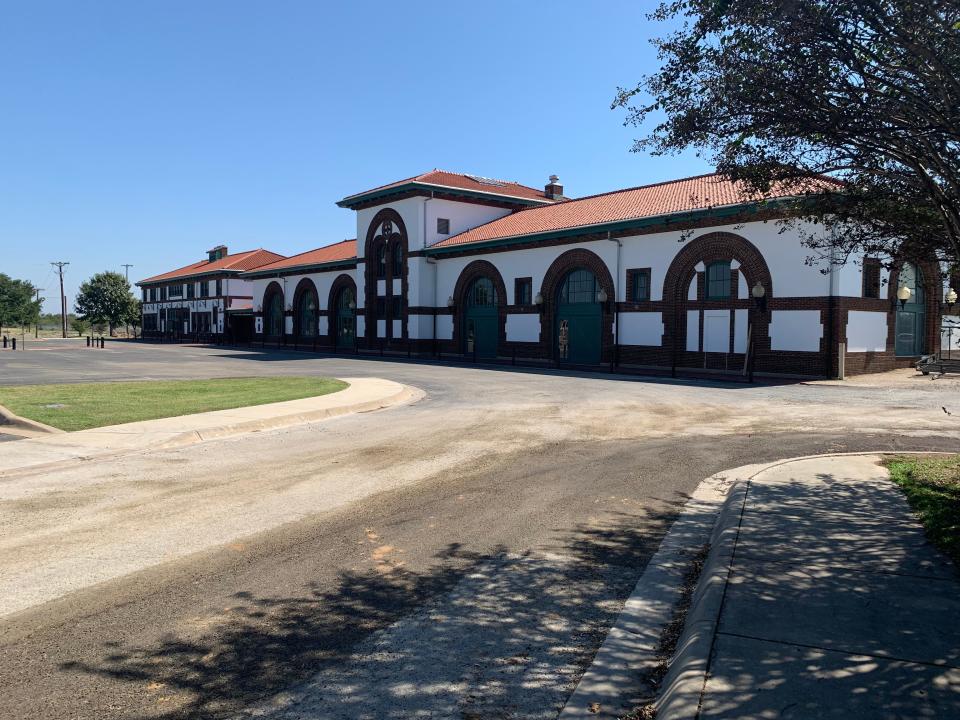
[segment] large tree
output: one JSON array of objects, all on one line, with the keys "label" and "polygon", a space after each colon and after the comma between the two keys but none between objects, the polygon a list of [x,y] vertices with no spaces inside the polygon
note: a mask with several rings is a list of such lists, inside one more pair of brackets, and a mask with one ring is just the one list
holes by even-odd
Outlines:
[{"label": "large tree", "polygon": [[807,197],[797,216],[818,221],[834,231],[805,237],[813,248],[832,251],[841,262],[853,251],[889,257],[901,252],[923,258],[934,255],[955,265],[960,261],[960,3],[954,0],[666,0],[650,18],[675,23],[678,28],[656,41],[662,64],[659,70],[646,76],[633,88],[619,89],[613,106],[627,109],[626,124],[644,125],[648,133],[635,142],[634,150],[665,154],[692,147],[713,159],[719,171],[745,181],[751,190],[761,194],[777,181],[804,182],[823,173],[840,181],[834,192]]},{"label": "large tree", "polygon": [[0,273],[0,327],[5,326],[9,327],[18,326],[22,328],[34,323],[39,319],[42,302],[42,298],[38,299],[36,295],[36,289],[30,282],[11,278],[7,275]]},{"label": "large tree", "polygon": [[107,324],[112,336],[115,327],[128,322],[135,301],[129,283],[121,273],[107,271],[94,275],[81,285],[75,303],[75,309],[81,319],[94,324]]}]

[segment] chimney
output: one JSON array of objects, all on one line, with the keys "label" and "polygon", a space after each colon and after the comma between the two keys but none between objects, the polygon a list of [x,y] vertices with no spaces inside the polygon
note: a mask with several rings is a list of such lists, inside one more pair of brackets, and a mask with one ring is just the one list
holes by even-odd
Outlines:
[{"label": "chimney", "polygon": [[550,199],[565,199],[563,193],[563,185],[559,184],[559,177],[556,175],[550,175],[549,182],[545,187],[545,196]]},{"label": "chimney", "polygon": [[214,262],[228,255],[228,251],[227,246],[223,245],[219,245],[208,251],[208,262]]}]

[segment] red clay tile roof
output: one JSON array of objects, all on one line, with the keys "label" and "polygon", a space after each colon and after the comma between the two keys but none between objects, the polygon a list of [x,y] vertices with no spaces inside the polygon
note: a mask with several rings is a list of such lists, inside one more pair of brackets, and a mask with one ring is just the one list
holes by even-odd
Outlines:
[{"label": "red clay tile roof", "polygon": [[545,196],[544,190],[530,187],[511,181],[496,180],[475,175],[456,173],[435,169],[425,173],[347,196],[338,204],[347,204],[364,196],[414,183],[444,188],[456,189],[539,201],[545,203],[555,202]]},{"label": "red clay tile roof", "polygon": [[744,185],[717,174],[709,174],[565,201],[547,206],[527,208],[436,243],[433,247],[447,247],[588,226],[754,202],[764,199],[795,197],[810,191],[824,190],[834,182],[826,177],[821,184],[808,184],[807,191],[796,185],[779,185],[762,197],[751,194]]},{"label": "red clay tile roof", "polygon": [[230,254],[212,262],[205,260],[165,273],[139,281],[137,285],[148,283],[170,280],[217,272],[240,272],[250,270],[258,267],[285,258],[281,255],[261,248],[254,250]]},{"label": "red clay tile roof", "polygon": [[356,239],[347,239],[340,242],[279,260],[257,268],[253,272],[259,273],[276,271],[305,266],[313,266],[336,261],[355,259],[357,255],[356,250]]}]

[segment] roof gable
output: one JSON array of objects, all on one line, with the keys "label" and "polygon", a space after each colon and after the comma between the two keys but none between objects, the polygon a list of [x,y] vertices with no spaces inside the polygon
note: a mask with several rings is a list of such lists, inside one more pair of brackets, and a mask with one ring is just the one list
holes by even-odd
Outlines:
[{"label": "roof gable", "polygon": [[478,199],[486,198],[492,201],[504,202],[523,206],[549,204],[555,201],[546,196],[545,192],[513,181],[498,180],[477,175],[458,173],[435,169],[428,172],[348,196],[336,203],[340,206],[350,208],[405,192],[438,192]]}]

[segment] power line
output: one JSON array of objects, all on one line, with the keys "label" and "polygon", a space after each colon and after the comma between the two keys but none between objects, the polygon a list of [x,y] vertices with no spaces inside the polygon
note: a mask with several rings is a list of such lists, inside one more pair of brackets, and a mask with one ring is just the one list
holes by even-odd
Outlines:
[{"label": "power line", "polygon": [[56,267],[59,275],[61,300],[61,319],[62,337],[67,338],[67,324],[66,301],[63,282],[63,268],[70,262],[58,261],[56,262],[50,262],[52,266]]},{"label": "power line", "polygon": [[125,268],[125,278],[129,283],[129,268],[135,266],[132,264],[121,264],[123,265],[121,266]]}]

